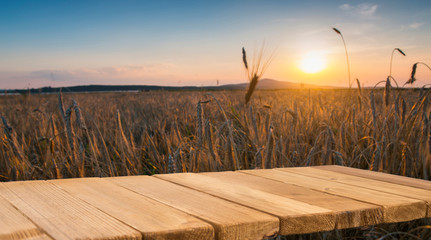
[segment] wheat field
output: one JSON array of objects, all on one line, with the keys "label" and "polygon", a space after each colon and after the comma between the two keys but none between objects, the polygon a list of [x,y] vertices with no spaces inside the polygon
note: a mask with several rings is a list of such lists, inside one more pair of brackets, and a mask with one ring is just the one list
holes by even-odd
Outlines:
[{"label": "wheat field", "polygon": [[430,180],[430,121],[429,90],[344,89],[337,90],[299,89],[291,90],[257,91],[249,104],[245,105],[243,99],[244,91],[188,92],[158,92],[73,94],[69,93],[46,95],[16,95],[0,97],[0,109],[2,121],[0,156],[0,173],[2,181],[99,176],[111,176],[181,172],[194,172],[336,164],[391,173]]},{"label": "wheat field", "polygon": [[[389,87],[384,89],[303,89],[255,91],[249,103],[244,104],[245,91],[173,91],[98,93],[78,93],[5,95],[0,97],[0,109],[2,121],[0,152],[0,181],[7,181],[99,176],[103,177],[129,175],[181,172],[199,172],[262,168],[289,167],[334,164],[385,172],[429,180],[431,172],[430,160],[431,148],[431,121],[430,91],[426,89],[401,89]],[[428,224],[427,219],[410,223],[355,230],[338,230],[334,232],[288,237],[294,239],[341,239],[345,236],[364,236],[360,239],[373,239],[391,232],[425,231],[423,236],[431,236],[427,226],[416,230],[417,226]]]}]

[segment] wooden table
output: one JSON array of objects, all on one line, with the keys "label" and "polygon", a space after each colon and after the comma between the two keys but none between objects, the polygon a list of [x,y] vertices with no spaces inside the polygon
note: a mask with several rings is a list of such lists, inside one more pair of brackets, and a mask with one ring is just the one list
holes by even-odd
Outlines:
[{"label": "wooden table", "polygon": [[36,181],[24,181],[0,183],[0,239],[183,239],[259,239],[278,234],[284,235],[299,234],[386,223],[398,222],[430,217],[431,189],[431,181],[416,179],[338,166],[318,166],[320,167],[286,168],[229,172],[165,174],[150,176],[136,176],[105,178],[89,178]]}]

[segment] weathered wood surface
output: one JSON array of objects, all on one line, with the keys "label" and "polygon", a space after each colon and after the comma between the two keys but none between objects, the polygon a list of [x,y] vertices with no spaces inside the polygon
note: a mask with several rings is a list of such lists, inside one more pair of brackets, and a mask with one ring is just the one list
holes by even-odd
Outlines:
[{"label": "weathered wood surface", "polygon": [[424,201],[392,194],[366,188],[340,183],[330,180],[326,180],[316,177],[312,177],[304,175],[283,171],[283,169],[269,169],[267,170],[246,170],[242,172],[267,178],[304,187],[323,192],[353,199],[381,206],[383,211],[383,222],[388,223],[413,220],[426,217],[427,205]]},{"label": "weathered wood surface", "polygon": [[383,222],[383,212],[380,206],[366,203],[348,198],[333,195],[285,183],[247,174],[238,174],[238,172],[230,172],[218,172],[202,173],[202,175],[210,176],[229,183],[234,186],[241,185],[249,188],[274,194],[312,205],[332,210],[336,216],[336,229],[350,228],[362,226],[374,225]]},{"label": "weathered wood surface", "polygon": [[325,231],[335,229],[335,215],[334,211],[313,205],[274,194],[254,189],[240,185],[235,185],[223,180],[200,174],[186,173],[176,174],[158,175],[157,177],[188,187],[246,206],[276,216],[280,219],[280,234],[285,235],[289,234],[306,233],[316,231]]},{"label": "weathered wood surface", "polygon": [[278,232],[279,228],[279,220],[275,217],[253,209],[234,203],[197,191],[153,177],[145,176],[138,176],[134,177],[126,177],[110,178],[109,180],[113,182],[145,196],[152,198],[165,204],[181,210],[211,223],[215,229],[217,239],[261,239],[266,236],[270,236]]},{"label": "weathered wood surface", "polygon": [[430,211],[431,199],[431,191],[426,190],[418,188],[414,188],[397,184],[370,179],[365,178],[341,173],[333,172],[315,168],[309,167],[307,168],[302,168],[280,169],[280,170],[304,175],[323,179],[360,187],[376,190],[382,192],[408,197],[425,201],[428,206],[427,209],[427,217],[431,217]]},{"label": "weathered wood surface", "polygon": [[105,179],[99,178],[85,178],[83,179],[76,179],[54,180],[51,182],[74,196],[79,198],[140,231],[145,239],[191,239],[189,240],[211,239],[214,235],[214,231],[211,225],[192,216],[173,208],[117,185]]},{"label": "weathered wood surface", "polygon": [[261,170],[248,170],[233,172],[168,174],[151,176],[140,176],[105,178],[91,178],[0,183],[0,239],[161,239],[260,239],[276,234],[298,234],[394,222],[407,221],[431,216],[431,183],[427,181],[338,166],[318,166],[320,167],[288,168]]},{"label": "weathered wood surface", "polygon": [[7,200],[39,227],[43,229],[48,235],[55,239],[73,239],[110,238],[137,239],[141,238],[139,232],[124,224],[94,207],[60,189],[47,181],[31,181],[27,182],[11,182],[0,185],[0,195]]},{"label": "weathered wood surface", "polygon": [[20,212],[11,205],[8,201],[1,197],[0,198],[0,239],[51,239],[46,235],[35,225],[29,220]]},{"label": "weathered wood surface", "polygon": [[387,182],[413,187],[426,189],[431,191],[431,181],[424,180],[401,176],[390,174],[379,172],[365,170],[353,168],[345,167],[334,165],[328,165],[326,166],[318,166],[314,168],[322,169],[334,172],[344,173],[350,175],[356,176]]}]

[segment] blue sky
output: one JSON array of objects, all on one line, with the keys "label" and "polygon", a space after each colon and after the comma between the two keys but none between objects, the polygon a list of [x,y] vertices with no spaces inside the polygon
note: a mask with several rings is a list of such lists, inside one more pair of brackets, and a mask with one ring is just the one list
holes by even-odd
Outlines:
[{"label": "blue sky", "polygon": [[[412,64],[419,61],[431,64],[431,1],[283,1],[264,0],[234,1],[79,1],[0,1],[0,88],[20,88],[50,86],[66,86],[88,84],[144,84],[167,85],[214,85],[218,79],[221,84],[247,82],[241,60],[241,48],[246,47],[250,59],[264,42],[268,53],[275,52],[273,61],[264,76],[278,80],[327,85],[346,85],[346,65],[342,40],[330,28],[335,27],[341,30],[346,41],[351,63],[352,79],[357,78],[370,86],[387,77],[392,49],[398,47],[406,53],[406,57],[394,55],[393,76],[402,84],[408,79]],[[298,69],[299,62],[310,52],[317,52],[325,58],[327,67],[319,74],[307,74]],[[431,83],[431,70],[418,67],[418,85]]]}]

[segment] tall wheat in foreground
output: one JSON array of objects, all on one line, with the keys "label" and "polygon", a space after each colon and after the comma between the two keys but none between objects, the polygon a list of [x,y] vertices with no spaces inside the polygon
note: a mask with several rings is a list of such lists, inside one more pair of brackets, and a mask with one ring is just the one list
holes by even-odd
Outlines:
[{"label": "tall wheat in foreground", "polygon": [[415,62],[417,63],[413,64],[411,73],[411,77],[410,78],[404,85],[408,84],[412,84],[416,81],[415,74],[416,76],[416,71],[418,64],[421,64],[425,66],[430,70],[431,70],[431,67],[426,64],[427,63],[419,62]]},{"label": "tall wheat in foreground", "polygon": [[398,52],[404,56],[406,56],[406,54],[399,48],[394,48],[392,51],[390,63],[390,69],[389,76],[392,76],[392,66],[394,53],[397,51]]},{"label": "tall wheat in foreground", "polygon": [[251,69],[249,68],[247,60],[246,52],[243,46],[242,51],[242,57],[245,68],[247,72],[247,76],[249,80],[249,84],[245,97],[245,104],[247,104],[250,100],[251,96],[253,93],[256,87],[258,82],[268,67],[272,60],[273,55],[272,55],[265,60],[263,60],[264,56],[264,47],[263,45],[261,49],[259,52],[258,56],[254,60]]},{"label": "tall wheat in foreground", "polygon": [[341,31],[336,28],[332,28],[335,32],[341,36],[345,50],[346,60],[347,64],[348,76],[348,86],[350,89],[351,85],[351,81],[350,70],[349,58],[347,49],[345,41],[343,36],[341,32]]}]

